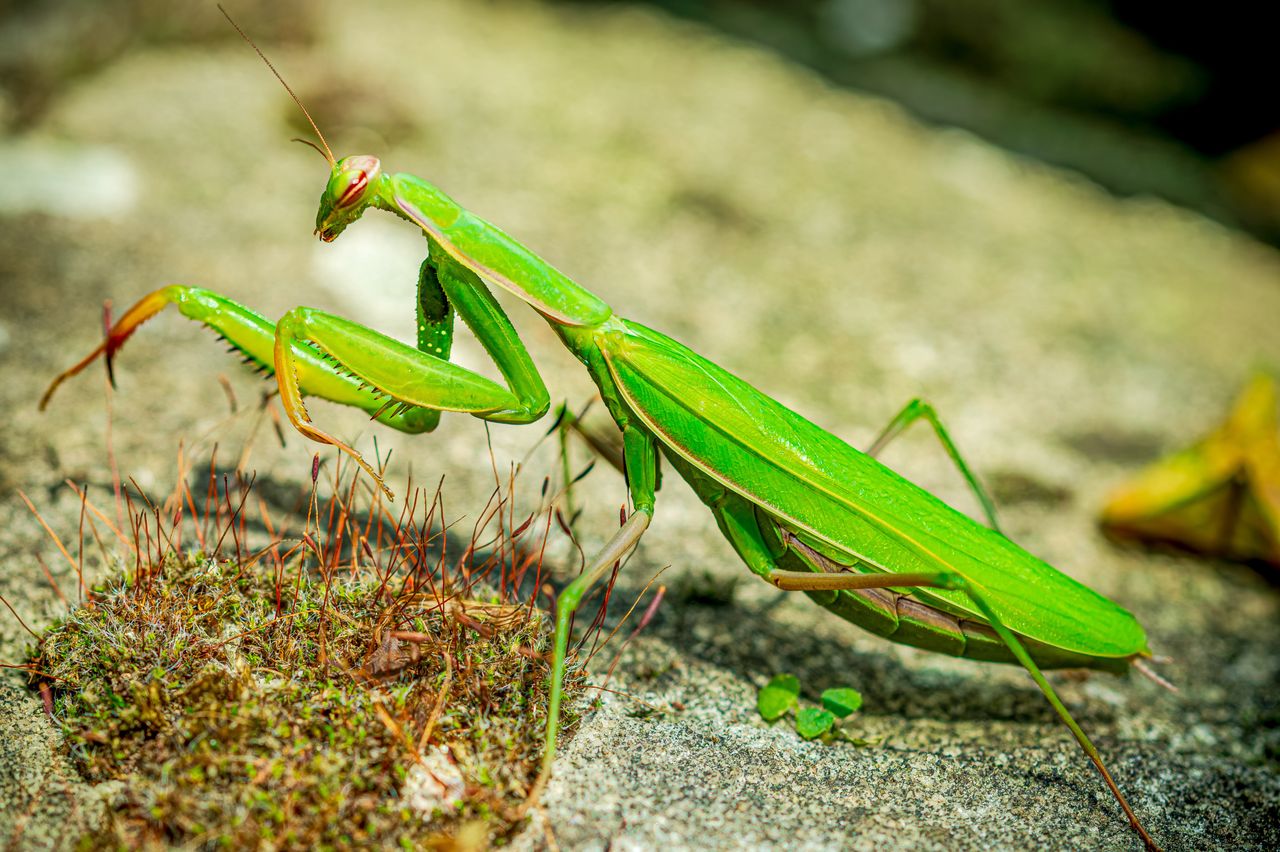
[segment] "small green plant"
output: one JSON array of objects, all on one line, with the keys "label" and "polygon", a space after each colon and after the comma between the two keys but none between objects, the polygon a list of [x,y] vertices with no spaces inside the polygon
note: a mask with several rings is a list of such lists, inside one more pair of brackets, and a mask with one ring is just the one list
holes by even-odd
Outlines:
[{"label": "small green plant", "polygon": [[842,720],[850,716],[862,706],[862,695],[852,688],[835,688],[824,691],[821,696],[822,707],[798,707],[800,687],[799,679],[787,673],[773,677],[759,692],[757,698],[757,710],[768,723],[778,720],[796,708],[795,729],[802,738],[810,740],[831,734],[861,744],[865,741],[848,738],[837,724],[837,720]]}]

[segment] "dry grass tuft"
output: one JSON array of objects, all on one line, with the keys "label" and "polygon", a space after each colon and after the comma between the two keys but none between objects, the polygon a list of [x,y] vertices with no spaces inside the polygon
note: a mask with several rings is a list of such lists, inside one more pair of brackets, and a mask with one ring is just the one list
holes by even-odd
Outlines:
[{"label": "dry grass tuft", "polygon": [[[302,492],[295,534],[249,483],[211,465],[204,494],[180,484],[162,506],[128,492],[128,529],[112,525],[106,513],[88,504],[84,517],[110,527],[132,552],[112,581],[83,591],[83,603],[42,635],[28,667],[87,779],[119,782],[114,818],[94,842],[133,847],[154,844],[288,848],[345,845],[471,848],[503,840],[521,823],[516,813],[537,773],[546,718],[549,621],[534,603],[543,592],[542,557],[555,510],[532,514],[517,525],[510,503],[514,477],[496,491],[465,541],[446,529],[439,493],[413,490],[394,517],[373,490],[335,471],[326,499]],[[570,679],[567,706],[583,685],[576,666]]]}]

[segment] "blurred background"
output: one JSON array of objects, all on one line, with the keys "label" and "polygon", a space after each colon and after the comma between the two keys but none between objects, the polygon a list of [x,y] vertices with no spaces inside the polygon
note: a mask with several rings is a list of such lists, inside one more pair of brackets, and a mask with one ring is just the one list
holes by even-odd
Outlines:
[{"label": "blurred background", "polygon": [[[929,123],[964,128],[1009,150],[1080,172],[1120,195],[1151,194],[1188,207],[1275,243],[1280,241],[1280,104],[1275,97],[1274,35],[1266,5],[1230,0],[1212,6],[1155,4],[1123,0],[769,0],[629,0],[763,46],[843,86],[889,98]],[[13,131],[32,125],[67,80],[90,72],[134,45],[166,41],[220,42],[234,37],[216,15],[180,14],[160,0],[3,0],[0,9],[0,126]],[[262,40],[307,43],[313,36],[313,6],[294,0],[241,11]],[[625,5],[614,0],[547,0],[572,5]]]},{"label": "blurred background", "polygon": [[1151,193],[1258,233],[1273,242],[1280,240],[1280,104],[1274,96],[1277,68],[1266,6],[1233,0],[1209,8],[1192,4],[1156,4],[1123,0],[831,0],[651,0],[657,7],[769,47],[842,85],[890,98],[928,122],[965,128],[1009,150],[1079,171],[1119,194]]}]

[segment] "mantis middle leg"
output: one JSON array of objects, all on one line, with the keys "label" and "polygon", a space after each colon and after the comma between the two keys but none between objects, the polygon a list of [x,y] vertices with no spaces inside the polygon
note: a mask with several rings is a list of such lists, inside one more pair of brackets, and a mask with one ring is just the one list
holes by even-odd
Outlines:
[{"label": "mantis middle leg", "polygon": [[585,595],[612,567],[632,550],[650,524],[654,510],[658,480],[657,446],[651,436],[633,427],[625,427],[623,433],[625,470],[634,511],[610,539],[588,563],[580,575],[561,592],[556,601],[554,642],[543,766],[524,807],[531,806],[548,778],[555,754],[566,664],[573,616]]}]

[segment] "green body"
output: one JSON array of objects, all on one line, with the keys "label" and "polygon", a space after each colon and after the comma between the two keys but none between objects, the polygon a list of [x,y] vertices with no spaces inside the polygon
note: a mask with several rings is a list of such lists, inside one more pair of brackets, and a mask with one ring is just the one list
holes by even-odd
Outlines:
[{"label": "green body", "polygon": [[[1041,667],[1085,667],[1124,672],[1133,656],[1148,653],[1144,633],[1131,614],[930,494],[674,340],[630,321],[614,320],[590,332],[563,332],[569,346],[588,366],[616,418],[655,437],[664,456],[714,514],[721,530],[750,569],[765,578],[773,569],[875,573],[953,571],[980,587],[1003,622],[1021,637]],[[834,613],[884,638],[942,653],[990,661],[1017,662],[963,591],[919,588],[908,595],[885,589],[812,592],[814,600]]]},{"label": "green body", "polygon": [[[641,431],[652,440],[715,515],[726,536],[750,568],[763,576],[779,559],[792,569],[821,571],[827,566],[809,553],[861,572],[954,571],[982,588],[1004,622],[1032,645],[1038,664],[1125,670],[1131,657],[1149,653],[1143,631],[1130,613],[1013,544],[674,340],[614,315],[608,306],[495,227],[468,212],[417,177],[384,177],[387,187],[372,203],[415,222],[455,260],[483,279],[508,289],[541,313],[590,372],[620,429]],[[961,591],[917,590],[918,610],[883,603],[895,593],[855,592],[814,593],[826,608],[880,635],[938,652],[1013,662],[1013,656],[984,625],[985,620]],[[809,548],[786,547],[792,535]],[[961,620],[960,631],[943,626]]]},{"label": "green body", "polygon": [[[397,214],[424,230],[437,276],[467,279],[469,293],[486,293],[484,282],[506,288],[541,314],[590,373],[619,427],[652,441],[711,510],[729,542],[753,571],[765,577],[774,569],[874,573],[955,572],[981,589],[1001,619],[1024,640],[1040,667],[1086,667],[1125,672],[1132,657],[1149,654],[1142,629],[1131,614],[948,505],[676,341],[617,316],[604,302],[573,282],[501,230],[462,208],[438,189],[414,176],[374,174],[366,179],[366,195],[346,211],[325,204],[352,183],[343,162],[370,173],[368,158],[349,158],[338,165],[322,202],[317,231],[332,239],[368,204]],[[370,384],[392,392],[397,400],[467,411],[491,419],[533,419],[546,409],[546,393],[505,316],[497,313],[468,320],[482,340],[504,345],[494,357],[513,390],[536,388],[522,408],[501,396],[506,391],[482,378],[471,387],[454,387],[448,405],[408,386],[416,380],[440,387],[435,369],[425,378],[408,346],[369,345],[365,331],[343,320],[321,339],[309,338]],[[889,639],[944,653],[1003,662],[1017,662],[963,590],[869,590],[812,592],[813,599],[836,614]],[[632,486],[635,508],[652,512],[653,498],[642,486],[658,477],[654,470]],[[392,351],[404,377],[383,372]]]},{"label": "green body", "polygon": [[[674,340],[614,314],[609,306],[516,241],[417,177],[385,174],[374,157],[350,157],[335,163],[320,205],[316,232],[325,242],[335,238],[370,206],[389,211],[421,228],[430,252],[418,278],[418,346],[408,346],[343,318],[308,308],[293,309],[275,324],[215,293],[180,286],[155,292],[123,317],[99,351],[59,378],[54,386],[104,351],[109,358],[139,324],[169,303],[218,332],[258,368],[276,372],[286,413],[303,434],[349,452],[364,465],[358,453],[314,426],[302,397],[316,396],[363,409],[388,426],[412,433],[434,429],[441,411],[455,411],[498,422],[529,423],[546,414],[549,396],[535,366],[489,287],[505,288],[541,314],[590,373],[623,435],[627,480],[635,513],[559,599],[546,760],[551,765],[571,615],[589,586],[636,543],[654,513],[660,455],[693,487],[734,549],[753,572],[783,588],[803,589],[828,610],[882,637],[942,653],[1025,666],[1096,764],[1133,823],[1149,842],[1088,741],[1038,669],[1073,666],[1123,673],[1132,661],[1150,656],[1143,630],[1130,613],[1018,547]],[[470,326],[502,374],[501,384],[448,361],[456,313]],[[928,406],[907,407],[898,427],[921,414],[930,418],[945,446],[980,496],[984,496]]]}]

